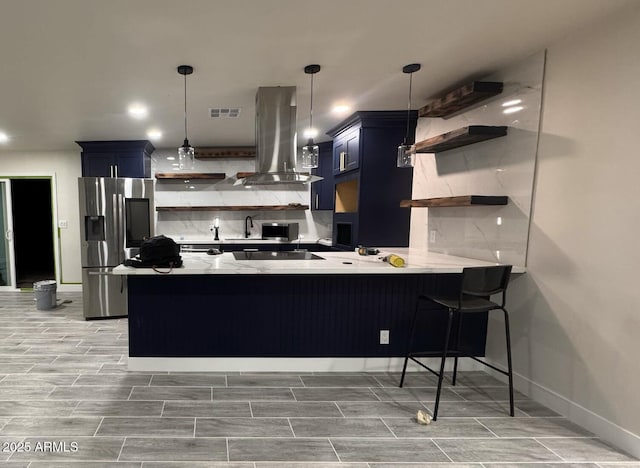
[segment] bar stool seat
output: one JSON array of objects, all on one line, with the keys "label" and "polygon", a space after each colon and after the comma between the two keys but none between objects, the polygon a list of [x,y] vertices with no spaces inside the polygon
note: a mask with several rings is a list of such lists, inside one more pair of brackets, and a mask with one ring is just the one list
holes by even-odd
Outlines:
[{"label": "bar stool seat", "polygon": [[[447,357],[455,357],[452,380],[452,384],[455,385],[459,357],[469,357],[507,376],[509,381],[510,415],[514,417],[513,377],[509,323],[509,316],[505,307],[506,301],[506,292],[512,268],[511,265],[463,268],[460,291],[457,297],[442,297],[435,295],[418,295],[412,326],[411,334],[405,359],[399,388],[403,386],[409,359],[439,377],[433,414],[433,421],[437,420],[438,410],[444,374],[445,365]],[[507,367],[506,371],[473,356],[466,354],[459,349],[459,339],[461,335],[464,314],[489,312],[493,310],[501,310],[504,316],[507,358]],[[420,312],[420,304],[424,301],[428,301],[441,307],[430,309],[430,313],[440,313],[447,310],[448,316],[439,372],[432,369],[417,358],[421,357],[433,356],[434,352],[422,352],[412,349],[417,330],[418,316]],[[450,350],[452,324],[457,319],[458,329],[454,345]],[[501,303],[493,302],[488,298],[496,294],[503,294]]]}]

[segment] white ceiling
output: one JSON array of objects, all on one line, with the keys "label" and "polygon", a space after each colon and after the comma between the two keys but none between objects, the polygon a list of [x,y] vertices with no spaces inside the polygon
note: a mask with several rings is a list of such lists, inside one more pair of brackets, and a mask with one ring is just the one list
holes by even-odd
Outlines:
[{"label": "white ceiling", "polygon": [[[308,123],[310,79],[302,70],[306,64],[317,63],[323,68],[314,78],[314,121],[324,141],[324,132],[344,118],[329,113],[335,101],[348,101],[355,110],[407,109],[408,77],[400,71],[405,63],[422,63],[422,70],[413,75],[413,108],[418,108],[443,90],[472,78],[480,77],[505,64],[538,51],[582,26],[596,28],[603,17],[640,6],[637,0],[54,0],[0,0],[0,130],[11,137],[0,151],[78,149],[75,140],[146,139],[147,128],[154,126],[165,134],[155,147],[180,146],[184,135],[183,78],[175,69],[179,64],[191,64],[195,70],[187,79],[189,139],[194,146],[254,145],[254,99],[258,86],[298,86],[298,125],[300,133]],[[242,107],[240,119],[211,120],[208,115],[209,107]],[[146,120],[136,121],[127,116],[127,105],[134,101],[145,103],[151,112]]]}]

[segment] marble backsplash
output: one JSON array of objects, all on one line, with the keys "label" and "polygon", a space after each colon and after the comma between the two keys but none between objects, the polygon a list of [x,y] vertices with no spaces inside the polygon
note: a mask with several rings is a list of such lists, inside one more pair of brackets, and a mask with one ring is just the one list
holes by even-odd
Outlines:
[{"label": "marble backsplash", "polygon": [[[526,266],[526,257],[540,118],[545,56],[543,51],[520,62],[481,79],[487,81],[501,81],[505,84],[503,92],[478,106],[450,118],[419,118],[416,133],[416,142],[469,125],[485,125],[508,126],[508,136],[435,154],[417,154],[412,198],[417,199],[466,195],[507,195],[510,201],[504,206],[492,206],[413,208],[412,213],[410,246],[431,251],[522,266]],[[509,109],[516,112],[505,113]]]},{"label": "marble backsplash", "polygon": [[[205,180],[155,180],[155,206],[224,206],[287,205],[293,203],[309,205],[310,201],[310,185],[256,186],[249,188],[239,185],[234,185],[236,172],[254,172],[255,164],[253,159],[222,158],[214,160],[195,160],[194,167],[187,172],[208,172],[225,173],[227,178],[219,181]],[[252,216],[254,227],[250,229],[251,237],[261,237],[261,224],[267,222],[297,222],[300,226],[300,234],[303,240],[314,240],[331,237],[332,211],[257,211],[161,211],[156,213],[156,230],[158,234],[164,234],[178,240],[214,240],[214,234],[209,230],[216,217],[220,218],[219,238],[244,238],[244,226],[246,216]],[[174,172],[173,161],[166,159],[175,156],[176,149],[156,149],[152,155],[152,173],[161,172]]]}]

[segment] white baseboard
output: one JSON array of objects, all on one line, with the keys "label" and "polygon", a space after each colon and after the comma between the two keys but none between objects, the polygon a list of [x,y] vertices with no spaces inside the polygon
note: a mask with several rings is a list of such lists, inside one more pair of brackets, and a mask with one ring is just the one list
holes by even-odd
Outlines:
[{"label": "white baseboard", "polygon": [[[537,402],[544,405],[560,414],[576,424],[586,429],[605,441],[635,457],[640,458],[640,436],[631,432],[556,392],[531,380],[515,371],[513,375],[515,388]],[[507,382],[507,377],[488,368],[489,373],[503,382]],[[500,367],[501,363],[496,365]]]},{"label": "white baseboard", "polygon": [[[128,368],[133,371],[168,372],[377,372],[381,373],[392,372],[401,372],[404,358],[255,358],[181,358],[159,357],[128,357]],[[458,369],[462,371],[477,370],[482,367],[474,361],[467,359],[460,359]],[[426,363],[436,369],[439,364],[439,359],[425,359]],[[412,364],[406,369],[410,372],[421,370],[419,366]],[[452,370],[453,359],[449,359],[447,363],[447,369]]]}]

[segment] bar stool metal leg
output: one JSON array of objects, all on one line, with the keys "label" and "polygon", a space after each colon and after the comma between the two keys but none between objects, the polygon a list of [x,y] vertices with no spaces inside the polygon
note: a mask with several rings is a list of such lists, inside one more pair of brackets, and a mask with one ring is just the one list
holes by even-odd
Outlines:
[{"label": "bar stool metal leg", "polygon": [[406,370],[413,343],[417,321],[418,311],[422,295],[417,298],[416,304],[411,331],[409,342],[404,362],[403,369],[400,382],[399,387],[402,388],[404,382]]},{"label": "bar stool metal leg", "polygon": [[454,364],[452,380],[452,385],[455,386],[456,382],[457,371],[458,363],[458,357],[457,355],[454,359]]},{"label": "bar stool metal leg", "polygon": [[447,354],[449,343],[451,331],[451,327],[453,318],[453,310],[449,308],[448,315],[448,319],[445,340],[441,362],[435,403],[434,408],[433,417],[433,421],[437,420],[437,416],[442,386],[444,375],[444,371]]},{"label": "bar stool metal leg", "polygon": [[[458,313],[458,323],[456,339],[456,348],[455,346],[456,351],[460,351],[460,339],[463,319],[461,318],[463,317],[462,313]],[[457,375],[458,361],[458,356],[455,356],[452,380],[452,385],[455,386],[456,382]]]},{"label": "bar stool metal leg", "polygon": [[514,416],[515,413],[514,408],[514,402],[513,379],[513,371],[511,351],[510,337],[510,333],[509,318],[507,310],[503,308],[504,316],[505,327],[506,343],[507,356],[508,370],[509,392],[510,402],[510,416]]}]

